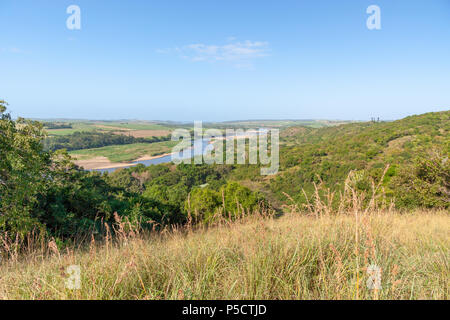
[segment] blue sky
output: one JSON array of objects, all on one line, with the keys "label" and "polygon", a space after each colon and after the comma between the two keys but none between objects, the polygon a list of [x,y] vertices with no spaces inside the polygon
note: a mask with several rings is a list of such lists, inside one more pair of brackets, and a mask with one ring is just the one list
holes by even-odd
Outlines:
[{"label": "blue sky", "polygon": [[[141,1],[61,0],[0,0],[0,98],[8,101],[14,116],[45,118],[197,120],[213,121],[243,119],[369,119],[374,116],[384,119],[396,119],[413,114],[450,109],[450,0],[411,1],[395,0],[292,1],[220,0]],[[68,30],[66,8],[73,3],[81,8],[81,30]],[[381,8],[381,30],[368,30],[366,8],[373,3]]]}]

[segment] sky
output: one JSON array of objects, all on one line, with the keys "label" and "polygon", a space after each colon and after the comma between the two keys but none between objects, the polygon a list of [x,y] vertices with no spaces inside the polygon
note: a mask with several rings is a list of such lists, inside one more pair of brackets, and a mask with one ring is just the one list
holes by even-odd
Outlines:
[{"label": "sky", "polygon": [[[450,109],[450,0],[409,1],[399,0],[308,0],[279,0],[275,1],[249,0],[164,0],[158,1],[122,0],[0,0],[0,98],[7,101],[12,115],[33,118],[128,119],[189,121],[195,120],[214,121],[254,119],[322,119],[367,120],[374,116],[384,120],[395,120],[409,115]],[[366,23],[370,15],[366,11],[371,4],[380,7],[381,29],[369,30]],[[69,29],[67,7],[77,5],[80,9],[80,29]]]}]

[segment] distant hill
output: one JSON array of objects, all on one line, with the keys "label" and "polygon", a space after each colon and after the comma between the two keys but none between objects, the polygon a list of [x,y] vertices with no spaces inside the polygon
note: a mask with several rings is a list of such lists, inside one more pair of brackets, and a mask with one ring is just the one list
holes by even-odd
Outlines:
[{"label": "distant hill", "polygon": [[287,119],[283,120],[243,120],[229,121],[219,122],[205,123],[205,127],[232,128],[236,127],[239,128],[257,128],[264,127],[279,128],[283,128],[297,126],[301,126],[314,128],[318,128],[330,126],[334,126],[353,122],[354,121],[342,120],[328,120],[306,119]]}]

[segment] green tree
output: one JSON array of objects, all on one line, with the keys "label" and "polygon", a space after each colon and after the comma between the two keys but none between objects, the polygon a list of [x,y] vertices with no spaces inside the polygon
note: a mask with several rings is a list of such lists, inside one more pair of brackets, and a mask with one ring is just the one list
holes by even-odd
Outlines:
[{"label": "green tree", "polygon": [[256,209],[262,209],[262,207],[267,206],[267,202],[262,195],[256,192],[252,192],[249,188],[243,186],[236,182],[229,182],[221,188],[221,193],[223,194],[225,205],[225,215],[231,215],[231,217],[236,217],[244,213],[252,212]]},{"label": "green tree", "polygon": [[440,153],[436,153],[428,158],[421,158],[417,160],[414,165],[405,167],[400,171],[399,175],[393,178],[390,186],[393,191],[397,206],[409,208],[417,207],[440,208],[450,208],[450,162],[448,157]]},{"label": "green tree", "polygon": [[7,103],[0,99],[0,230],[4,231],[8,231],[22,235],[37,227],[42,228],[42,224],[32,215],[32,211],[37,203],[37,195],[43,188],[48,178],[50,159],[49,153],[43,151],[41,142],[44,137],[43,127],[39,122],[26,120],[20,118],[16,120],[12,119],[10,114],[6,112]]},{"label": "green tree", "polygon": [[219,192],[212,190],[207,187],[201,188],[194,188],[191,192],[188,199],[185,202],[185,211],[190,213],[194,221],[210,222],[214,216],[218,208],[221,207],[222,203],[221,197]]}]

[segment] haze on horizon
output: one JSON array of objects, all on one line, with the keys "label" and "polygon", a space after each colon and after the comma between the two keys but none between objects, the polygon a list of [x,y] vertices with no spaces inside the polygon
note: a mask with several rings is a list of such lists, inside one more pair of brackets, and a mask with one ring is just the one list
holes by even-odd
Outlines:
[{"label": "haze on horizon", "polygon": [[[8,102],[13,115],[31,118],[59,118],[109,120],[129,119],[187,121],[220,121],[260,119],[315,119],[362,120],[378,117],[383,120],[395,120],[409,115],[450,109],[450,0],[418,1],[359,0],[342,2],[328,0],[312,1],[287,0],[282,2],[270,1],[151,1],[91,1],[83,0],[59,1],[3,0],[0,6],[0,98]],[[81,8],[81,30],[68,30],[66,7],[74,4]],[[368,30],[366,8],[374,4],[381,8],[381,30]]]}]

